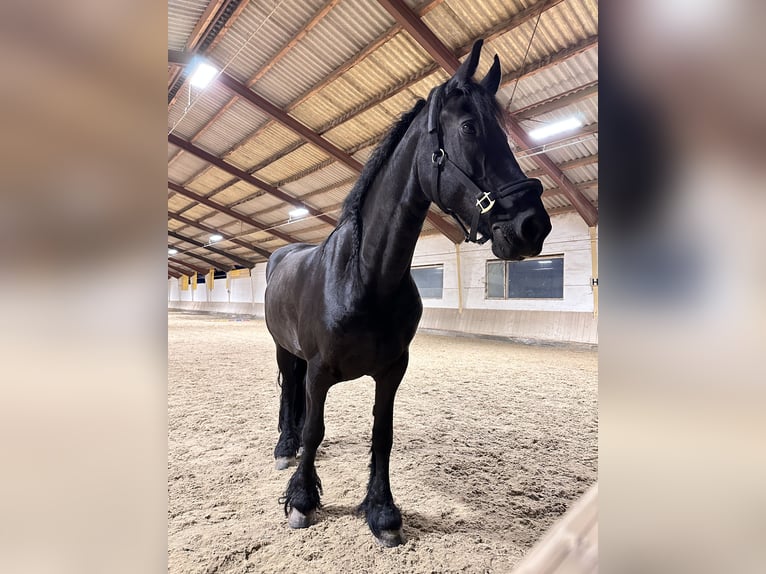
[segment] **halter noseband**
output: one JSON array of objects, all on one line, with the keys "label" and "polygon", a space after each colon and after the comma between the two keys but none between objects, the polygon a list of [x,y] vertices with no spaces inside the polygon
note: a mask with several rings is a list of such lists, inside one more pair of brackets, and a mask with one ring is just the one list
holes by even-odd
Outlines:
[{"label": "halter noseband", "polygon": [[[428,119],[428,131],[431,136],[434,151],[431,156],[431,162],[436,171],[436,176],[433,180],[433,188],[432,199],[442,211],[453,217],[464,233],[466,242],[485,243],[490,237],[484,237],[477,239],[478,227],[481,216],[489,213],[494,206],[496,201],[519,191],[534,191],[542,192],[542,185],[539,179],[531,178],[525,178],[502,188],[495,193],[484,191],[456,164],[449,158],[443,146],[439,117],[443,106],[443,86],[439,86],[434,91],[429,102]],[[454,174],[463,185],[476,194],[476,209],[473,214],[469,230],[457,214],[443,205],[440,195],[440,177],[442,170],[450,166]]]}]

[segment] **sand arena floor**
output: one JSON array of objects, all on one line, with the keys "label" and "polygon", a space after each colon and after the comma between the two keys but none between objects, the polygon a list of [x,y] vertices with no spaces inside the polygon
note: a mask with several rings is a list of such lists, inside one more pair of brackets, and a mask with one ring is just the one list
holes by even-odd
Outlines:
[{"label": "sand arena floor", "polygon": [[392,550],[379,547],[355,509],[364,496],[368,472],[374,384],[370,378],[338,384],[330,390],[326,406],[326,434],[317,459],[317,470],[325,489],[318,523],[306,530],[290,531],[278,500],[293,469],[275,471],[272,451],[277,438],[278,391],[273,343],[263,321],[170,312],[169,317],[168,448],[168,572],[173,573],[297,572],[331,573],[509,572],[536,540],[597,478],[597,357],[594,351],[526,346],[500,342],[419,334],[413,342],[409,369],[397,395],[391,473],[392,492],[403,513],[405,544]]}]

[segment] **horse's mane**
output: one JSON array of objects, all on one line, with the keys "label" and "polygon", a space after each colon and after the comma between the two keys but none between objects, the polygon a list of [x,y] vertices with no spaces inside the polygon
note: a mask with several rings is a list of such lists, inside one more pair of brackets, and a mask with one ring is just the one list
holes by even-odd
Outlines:
[{"label": "horse's mane", "polygon": [[426,103],[423,99],[419,99],[411,110],[403,114],[399,120],[393,125],[378,145],[366,163],[358,179],[344,201],[342,210],[339,220],[339,225],[345,221],[350,220],[359,227],[359,220],[365,197],[379,171],[390,157],[416,116]]}]

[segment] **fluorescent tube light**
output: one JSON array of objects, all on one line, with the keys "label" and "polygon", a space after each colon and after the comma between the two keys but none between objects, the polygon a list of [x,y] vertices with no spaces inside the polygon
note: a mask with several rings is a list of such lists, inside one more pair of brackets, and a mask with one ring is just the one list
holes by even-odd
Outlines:
[{"label": "fluorescent tube light", "polygon": [[302,208],[296,208],[292,210],[289,212],[289,216],[291,219],[300,218],[305,216],[309,214],[309,213],[308,209],[304,208],[300,207]]},{"label": "fluorescent tube light", "polygon": [[573,130],[583,125],[579,119],[572,117],[567,119],[543,126],[532,130],[528,132],[530,137],[536,140],[544,139],[557,134]]}]

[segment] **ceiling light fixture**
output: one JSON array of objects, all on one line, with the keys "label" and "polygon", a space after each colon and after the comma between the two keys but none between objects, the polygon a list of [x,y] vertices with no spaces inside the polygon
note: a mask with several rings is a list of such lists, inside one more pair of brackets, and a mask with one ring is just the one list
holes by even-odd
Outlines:
[{"label": "ceiling light fixture", "polygon": [[199,60],[190,77],[189,81],[192,86],[201,89],[205,88],[215,77],[218,73],[218,69],[203,60]]},{"label": "ceiling light fixture", "polygon": [[209,239],[211,243],[214,242],[221,241],[223,238],[223,236],[219,234],[212,234]]},{"label": "ceiling light fixture", "polygon": [[289,213],[290,220],[291,219],[295,219],[303,217],[309,214],[309,213],[308,209],[301,207],[293,209]]},{"label": "ceiling light fixture", "polygon": [[173,248],[169,248],[168,251],[168,255],[170,256],[174,255],[178,253],[178,250]]},{"label": "ceiling light fixture", "polygon": [[539,128],[528,131],[530,137],[536,140],[544,139],[551,136],[578,128],[583,125],[581,121],[578,118],[572,117],[567,119],[549,124]]}]

